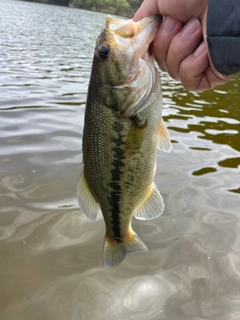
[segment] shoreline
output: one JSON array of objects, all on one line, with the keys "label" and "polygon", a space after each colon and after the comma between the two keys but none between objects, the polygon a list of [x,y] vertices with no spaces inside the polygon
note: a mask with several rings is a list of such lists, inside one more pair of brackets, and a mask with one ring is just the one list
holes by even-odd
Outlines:
[{"label": "shoreline", "polygon": [[18,1],[22,1],[29,2],[46,4],[59,6],[85,10],[90,11],[116,15],[123,16],[123,17],[131,19],[134,15],[137,9],[131,8],[131,7],[119,9],[120,8],[114,8],[112,5],[107,8],[102,7],[96,8],[94,5],[90,7],[88,6],[81,5],[75,6],[72,2],[71,4],[71,0],[16,0]]}]

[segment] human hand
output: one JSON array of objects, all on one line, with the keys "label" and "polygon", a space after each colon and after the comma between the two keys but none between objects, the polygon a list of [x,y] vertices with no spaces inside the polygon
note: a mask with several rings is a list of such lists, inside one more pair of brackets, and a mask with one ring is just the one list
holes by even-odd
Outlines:
[{"label": "human hand", "polygon": [[155,14],[159,14],[165,17],[161,25],[158,30],[152,45],[152,52],[160,68],[164,71],[169,73],[173,79],[180,80],[186,89],[196,91],[204,91],[225,83],[231,78],[221,74],[213,67],[208,50],[206,38],[206,25],[208,0],[144,0],[141,6],[134,16],[134,20],[138,21],[145,17]]}]

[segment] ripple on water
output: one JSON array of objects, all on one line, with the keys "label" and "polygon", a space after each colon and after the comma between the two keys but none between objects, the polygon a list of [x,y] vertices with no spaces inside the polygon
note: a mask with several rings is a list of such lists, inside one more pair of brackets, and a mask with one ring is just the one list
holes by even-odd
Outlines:
[{"label": "ripple on water", "polygon": [[118,268],[110,269],[102,267],[101,256],[105,230],[102,216],[98,215],[96,223],[90,223],[79,209],[76,197],[76,187],[81,167],[81,149],[85,103],[95,40],[104,24],[106,15],[69,8],[20,1],[2,0],[0,4],[1,19],[0,86],[1,90],[0,103],[0,161],[1,165],[0,186],[0,285],[1,289],[0,318],[4,320],[80,319],[183,320],[240,320],[240,261],[239,210],[240,206],[239,151],[240,113],[239,76],[235,77],[227,84],[219,89],[202,93],[185,91],[181,85],[166,74],[162,73],[163,101],[163,114],[173,142],[173,151],[169,154],[158,152],[155,182],[164,198],[165,210],[162,216],[154,221],[133,221],[133,228],[146,243],[149,248],[148,252],[128,256]]}]

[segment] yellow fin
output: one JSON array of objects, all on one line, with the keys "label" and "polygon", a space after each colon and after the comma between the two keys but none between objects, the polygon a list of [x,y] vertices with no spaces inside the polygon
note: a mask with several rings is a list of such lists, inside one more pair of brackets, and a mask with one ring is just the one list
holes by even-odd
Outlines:
[{"label": "yellow fin", "polygon": [[155,184],[153,183],[149,189],[145,197],[136,210],[135,209],[134,215],[136,219],[145,220],[149,220],[154,219],[158,217],[162,214],[164,210],[164,206],[163,199]]},{"label": "yellow fin", "polygon": [[115,267],[119,265],[124,259],[127,254],[131,254],[139,252],[146,252],[148,251],[147,247],[137,234],[133,232],[130,233],[132,233],[131,237],[126,237],[126,239],[121,242],[119,242],[113,239],[110,239],[106,237],[105,240],[103,251],[103,264],[108,267]]},{"label": "yellow fin", "polygon": [[161,119],[158,126],[157,139],[157,145],[158,149],[159,149],[165,152],[170,152],[172,149],[172,145],[170,139],[170,135],[168,131],[162,118]]},{"label": "yellow fin", "polygon": [[144,138],[145,126],[141,127],[139,126],[134,122],[133,122],[130,128],[126,139],[125,148],[125,154],[128,156],[132,156],[139,152],[140,147]]},{"label": "yellow fin", "polygon": [[84,214],[92,221],[95,221],[97,216],[98,212],[101,212],[100,207],[98,203],[94,198],[90,190],[84,175],[84,169],[83,169],[80,175],[80,176],[77,188],[77,193],[79,205]]}]

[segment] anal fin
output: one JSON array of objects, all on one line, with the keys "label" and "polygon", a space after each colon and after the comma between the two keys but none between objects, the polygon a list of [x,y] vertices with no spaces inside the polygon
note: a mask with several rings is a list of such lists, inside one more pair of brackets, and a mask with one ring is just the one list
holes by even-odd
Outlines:
[{"label": "anal fin", "polygon": [[162,118],[161,119],[158,126],[157,139],[157,145],[158,149],[163,150],[161,151],[167,152],[169,153],[172,149],[172,144],[170,140],[170,135]]},{"label": "anal fin", "polygon": [[163,199],[155,184],[153,183],[149,189],[145,197],[136,210],[135,209],[134,215],[136,219],[145,220],[149,220],[154,219],[158,217],[163,213],[164,207]]},{"label": "anal fin", "polygon": [[123,242],[119,242],[113,239],[110,239],[106,237],[105,240],[103,251],[103,264],[108,267],[115,267],[119,265],[124,259],[127,254],[133,254],[139,252],[146,252],[148,251],[147,247],[140,237],[134,232],[131,232],[131,237],[122,241]]},{"label": "anal fin", "polygon": [[80,176],[77,188],[77,193],[79,205],[84,214],[92,221],[95,221],[97,216],[98,212],[101,212],[99,204],[94,198],[90,190],[84,175],[84,169],[83,169],[80,175]]}]

